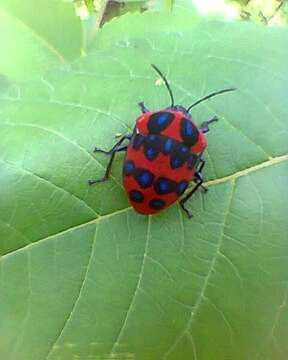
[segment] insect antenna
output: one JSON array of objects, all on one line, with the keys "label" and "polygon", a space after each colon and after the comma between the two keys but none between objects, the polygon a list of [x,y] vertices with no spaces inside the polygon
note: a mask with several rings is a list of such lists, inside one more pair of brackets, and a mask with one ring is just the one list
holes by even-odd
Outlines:
[{"label": "insect antenna", "polygon": [[221,91],[214,92],[198,100],[187,108],[187,112],[189,112],[191,109],[192,108],[197,105],[203,101],[204,101],[210,98],[215,96],[226,92],[234,91],[237,89],[235,88],[226,88],[228,89],[219,90]]},{"label": "insect antenna", "polygon": [[171,107],[174,107],[174,98],[172,92],[172,91],[166,78],[160,70],[153,64],[151,64],[152,68],[158,73],[163,80],[168,90],[170,96],[171,102]]}]

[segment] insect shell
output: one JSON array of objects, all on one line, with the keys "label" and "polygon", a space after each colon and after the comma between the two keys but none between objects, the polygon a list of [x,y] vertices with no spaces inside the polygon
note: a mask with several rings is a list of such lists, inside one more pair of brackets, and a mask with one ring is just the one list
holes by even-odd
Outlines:
[{"label": "insect shell", "polygon": [[[209,124],[218,120],[216,116],[206,121],[198,128],[193,121],[189,112],[192,107],[209,98],[222,93],[235,90],[234,87],[218,91],[208,95],[192,104],[186,109],[182,106],[174,104],[173,94],[165,77],[156,66],[152,65],[155,71],[161,76],[169,92],[171,100],[171,105],[165,109],[158,111],[151,111],[146,108],[143,102],[139,103],[142,113],[136,120],[133,133],[123,136],[113,147],[109,152],[95,147],[95,152],[101,152],[111,156],[104,176],[96,180],[89,180],[90,185],[108,179],[112,163],[116,152],[126,151],[123,167],[123,183],[131,204],[136,211],[142,214],[154,214],[168,207],[178,200],[182,208],[188,216],[192,217],[191,211],[186,206],[187,201],[201,186],[205,191],[207,190],[203,185],[202,171],[205,164],[203,153],[207,145],[207,139],[205,133],[209,131]],[[182,197],[190,182],[194,182],[195,186]],[[121,145],[125,140],[129,141],[128,145]]]},{"label": "insect shell", "polygon": [[146,112],[137,119],[133,135],[127,149],[123,169],[123,183],[129,197],[131,204],[137,212],[144,214],[152,214],[158,212],[174,203],[184,192],[189,184],[194,178],[196,167],[199,163],[200,157],[207,145],[207,141],[205,135],[196,126],[191,120],[189,115],[179,111],[169,108],[165,110],[156,112]]}]

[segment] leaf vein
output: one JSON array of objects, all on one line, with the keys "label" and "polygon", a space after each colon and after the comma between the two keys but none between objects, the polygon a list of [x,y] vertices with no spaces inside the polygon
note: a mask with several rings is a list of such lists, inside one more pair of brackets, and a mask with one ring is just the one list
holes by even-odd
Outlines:
[{"label": "leaf vein", "polygon": [[[249,168],[239,171],[233,174],[203,183],[207,186],[210,186],[232,181],[264,168],[278,164],[283,162],[288,161],[288,155],[283,155],[269,160],[253,166]],[[71,231],[77,230],[88,225],[98,222],[125,212],[133,208],[129,206],[104,215],[99,215],[98,219],[94,219],[82,224],[77,224],[77,225],[59,232],[50,235],[40,239],[36,242],[33,242],[18,249],[4,255],[0,257],[0,261],[6,257],[11,256],[19,251],[21,251],[31,246],[36,246],[43,241],[47,241],[55,236],[58,236]],[[237,242],[248,250],[253,251],[244,245],[246,244],[240,244],[240,241],[232,238],[233,241]],[[226,237],[230,237],[226,234],[225,235]]]},{"label": "leaf vein", "polygon": [[22,166],[20,166],[17,164],[6,160],[0,159],[0,161],[1,161],[17,169],[38,179],[39,180],[49,184],[50,185],[55,188],[67,194],[68,194],[74,198],[75,198],[85,205],[89,210],[93,212],[93,215],[99,216],[99,214],[92,208],[82,199],[73,193],[58,185],[57,185],[50,180],[46,179],[43,177],[37,174],[32,171],[27,169]]},{"label": "leaf vein", "polygon": [[[5,125],[16,126],[30,127],[35,128],[54,135],[62,139],[66,142],[77,148],[79,150],[87,155],[103,169],[106,170],[104,166],[95,158],[83,147],[81,146],[76,142],[68,138],[61,133],[53,129],[38,125],[29,123],[19,123],[5,122]],[[123,188],[123,187],[111,174],[110,176],[114,181],[116,183],[121,187]]]},{"label": "leaf vein", "polygon": [[127,310],[123,323],[121,326],[113,346],[110,352],[110,356],[114,354],[115,350],[120,343],[121,338],[123,335],[124,330],[127,324],[128,319],[133,308],[137,294],[141,287],[141,283],[144,271],[144,269],[148,252],[149,241],[150,237],[151,219],[151,215],[148,215],[147,233],[146,238],[145,246],[143,256],[142,262],[139,273],[138,279],[132,298],[128,307]]},{"label": "leaf vein", "polygon": [[72,306],[72,308],[70,312],[66,318],[55,340],[51,345],[46,356],[45,355],[45,359],[48,359],[54,348],[56,344],[62,336],[67,326],[71,320],[77,306],[81,298],[82,293],[87,280],[88,274],[93,256],[94,254],[94,249],[96,242],[98,231],[98,227],[99,226],[95,225],[95,232],[93,238],[92,244],[91,245],[90,254],[86,267],[85,273],[82,281],[80,287],[78,295],[75,300]]},{"label": "leaf vein", "polygon": [[173,350],[177,345],[184,335],[188,333],[192,324],[194,319],[198,312],[203,299],[205,298],[205,293],[208,287],[209,282],[212,274],[214,270],[216,263],[218,257],[222,246],[224,235],[224,231],[226,224],[228,215],[231,207],[233,196],[235,189],[235,181],[233,181],[231,191],[229,196],[227,209],[225,215],[224,214],[223,229],[222,234],[220,234],[218,245],[214,255],[211,261],[211,264],[204,281],[203,280],[203,285],[197,300],[191,312],[187,322],[183,330],[170,347],[164,354],[163,359],[167,359],[167,357]]}]

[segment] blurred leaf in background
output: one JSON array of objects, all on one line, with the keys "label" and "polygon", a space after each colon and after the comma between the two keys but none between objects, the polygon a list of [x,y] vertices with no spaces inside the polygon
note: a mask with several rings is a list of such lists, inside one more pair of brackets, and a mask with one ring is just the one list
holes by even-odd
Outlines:
[{"label": "blurred leaf in background", "polygon": [[284,14],[287,10],[287,0],[251,0],[249,1],[233,0],[225,2],[232,4],[239,4],[241,11],[240,10],[241,17],[245,20],[249,20],[257,23],[261,23],[267,25],[282,25],[287,24],[287,16]]},{"label": "blurred leaf in background", "polygon": [[1,44],[0,71],[4,74],[16,79],[27,79],[33,76],[37,76],[54,65],[66,63],[80,56],[83,45],[82,27],[80,19],[75,16],[74,8],[72,4],[63,2],[58,0],[21,1],[17,0],[1,0],[0,5],[0,40]]}]

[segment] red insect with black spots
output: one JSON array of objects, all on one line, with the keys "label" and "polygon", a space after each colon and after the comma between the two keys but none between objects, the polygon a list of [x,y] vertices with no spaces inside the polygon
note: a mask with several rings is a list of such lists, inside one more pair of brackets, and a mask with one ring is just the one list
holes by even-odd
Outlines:
[{"label": "red insect with black spots", "polygon": [[[235,90],[235,88],[229,88],[214,92],[202,98],[191,105],[186,109],[182,106],[174,104],[173,94],[166,78],[156,66],[151,65],[164,81],[170,95],[171,106],[159,111],[151,111],[146,108],[143,102],[139,103],[142,114],[137,118],[133,133],[124,136],[108,151],[103,150],[96,147],[93,151],[111,155],[104,177],[96,180],[89,180],[90,185],[108,180],[113,160],[117,152],[126,151],[123,169],[123,182],[131,204],[136,211],[142,214],[154,214],[169,206],[180,198],[179,203],[190,219],[192,216],[191,211],[186,206],[186,202],[200,186],[206,191],[208,190],[203,185],[202,171],[205,164],[203,153],[208,143],[205,135],[209,130],[209,125],[219,119],[215,116],[204,122],[199,129],[193,121],[189,113],[192,107],[216,95]],[[191,181],[195,183],[194,187],[183,196],[186,189]],[[121,145],[125,140],[129,141],[128,145]]]}]

